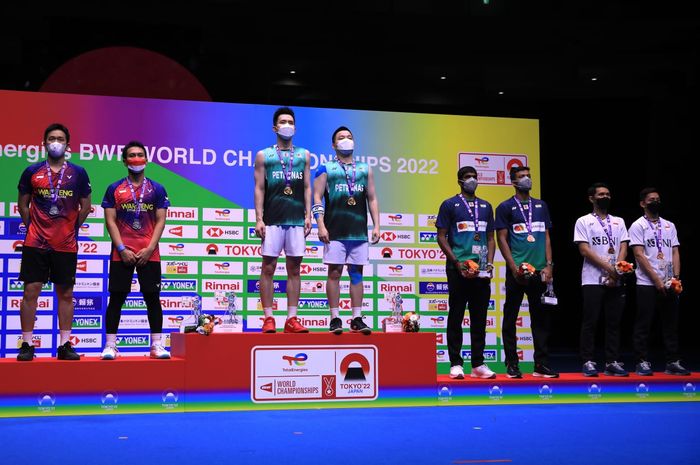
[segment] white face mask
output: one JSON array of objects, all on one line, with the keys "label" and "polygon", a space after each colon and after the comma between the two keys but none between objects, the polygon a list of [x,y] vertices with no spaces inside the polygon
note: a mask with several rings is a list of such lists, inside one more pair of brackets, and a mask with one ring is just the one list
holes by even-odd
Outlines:
[{"label": "white face mask", "polygon": [[292,125],[288,124],[284,124],[278,126],[277,134],[283,139],[286,140],[290,140],[295,134],[295,127]]},{"label": "white face mask", "polygon": [[341,140],[336,143],[336,147],[339,153],[343,155],[351,155],[354,150],[354,140],[347,138]]},{"label": "white face mask", "polygon": [[47,147],[48,155],[53,158],[61,158],[64,154],[66,149],[66,145],[58,142],[50,142]]}]

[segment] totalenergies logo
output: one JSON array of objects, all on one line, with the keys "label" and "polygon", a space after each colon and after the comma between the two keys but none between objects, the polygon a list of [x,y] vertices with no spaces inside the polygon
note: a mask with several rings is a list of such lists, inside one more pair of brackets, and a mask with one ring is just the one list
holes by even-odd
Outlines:
[{"label": "totalenergies logo", "polygon": [[401,214],[389,214],[388,217],[390,221],[398,223],[401,223],[401,221],[403,217]]},{"label": "totalenergies logo", "polygon": [[90,227],[88,223],[84,223],[80,226],[80,230],[83,231],[87,231],[91,228]]},{"label": "totalenergies logo", "polygon": [[169,316],[168,318],[167,316],[168,321],[172,324],[180,324],[184,319],[184,317],[182,316]]},{"label": "totalenergies logo", "polygon": [[298,353],[297,355],[291,356],[286,355],[281,358],[286,361],[287,361],[290,366],[291,366],[293,362],[296,366],[303,366],[308,358],[308,355],[304,353]]},{"label": "totalenergies logo", "polygon": [[484,166],[487,165],[490,160],[489,157],[488,157],[484,155],[484,156],[476,158],[475,159],[476,164],[480,166]]},{"label": "totalenergies logo", "polygon": [[223,271],[230,267],[230,263],[228,262],[224,262],[220,263],[214,263],[215,268],[220,271]]},{"label": "totalenergies logo", "polygon": [[215,214],[220,216],[223,217],[227,217],[229,216],[231,211],[228,209],[220,209],[222,210],[217,209],[216,211],[215,209]]},{"label": "totalenergies logo", "polygon": [[401,265],[390,266],[392,265],[388,266],[389,270],[394,273],[401,273],[402,269],[403,271],[403,266]]},{"label": "totalenergies logo", "polygon": [[308,254],[316,254],[318,251],[319,250],[317,246],[307,246],[305,249],[305,253]]},{"label": "totalenergies logo", "polygon": [[169,244],[169,248],[174,252],[182,252],[184,248],[184,244],[180,243],[176,244]]}]

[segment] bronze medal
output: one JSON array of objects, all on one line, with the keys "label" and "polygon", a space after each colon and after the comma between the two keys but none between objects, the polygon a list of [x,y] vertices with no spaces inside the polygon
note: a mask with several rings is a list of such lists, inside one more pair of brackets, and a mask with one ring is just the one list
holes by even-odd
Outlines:
[{"label": "bronze medal", "polygon": [[474,241],[479,242],[481,238],[479,233],[476,233],[474,236]]},{"label": "bronze medal", "polygon": [[527,241],[532,243],[535,242],[535,238],[532,234],[528,234],[527,239]]},{"label": "bronze medal", "polygon": [[614,249],[611,245],[608,250],[608,254],[612,254],[611,255],[615,253]]},{"label": "bronze medal", "polygon": [[293,193],[293,191],[291,187],[290,186],[286,186],[283,191],[284,194],[287,195],[292,195]]},{"label": "bronze medal", "polygon": [[658,261],[659,260],[663,260],[664,258],[664,254],[661,252],[659,252],[657,256]]},{"label": "bronze medal", "polygon": [[348,198],[347,203],[347,204],[351,206],[355,206],[356,205],[356,201],[355,198],[351,196],[351,197]]}]

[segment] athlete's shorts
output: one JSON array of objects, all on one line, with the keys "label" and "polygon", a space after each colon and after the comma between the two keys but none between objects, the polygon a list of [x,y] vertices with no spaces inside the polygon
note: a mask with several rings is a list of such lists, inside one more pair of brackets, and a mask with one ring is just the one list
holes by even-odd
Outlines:
[{"label": "athlete's shorts", "polygon": [[279,257],[283,249],[287,256],[296,257],[304,257],[306,244],[303,226],[291,226],[267,225],[265,229],[265,238],[262,242],[262,256]]},{"label": "athlete's shorts", "polygon": [[57,285],[66,286],[74,286],[76,273],[77,259],[77,252],[61,252],[24,246],[22,249],[22,256],[20,268],[19,280],[27,283],[40,282],[45,283],[49,281]]},{"label": "athlete's shorts", "polygon": [[328,244],[324,244],[324,253],[323,262],[326,264],[342,264],[365,265],[369,265],[369,243],[366,241],[351,241],[332,241]]},{"label": "athlete's shorts", "polygon": [[135,265],[128,265],[121,261],[111,261],[109,273],[109,292],[131,292],[134,270],[136,270],[141,293],[146,293],[159,292],[161,288],[161,265],[160,261],[150,261],[142,267],[135,267]]}]

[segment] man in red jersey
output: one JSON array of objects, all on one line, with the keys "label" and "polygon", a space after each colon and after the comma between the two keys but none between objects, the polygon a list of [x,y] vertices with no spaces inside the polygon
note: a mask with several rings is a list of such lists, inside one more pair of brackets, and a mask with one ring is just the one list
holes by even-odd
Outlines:
[{"label": "man in red jersey", "polygon": [[60,339],[57,354],[58,360],[80,360],[79,356],[69,342],[73,318],[73,289],[76,274],[78,230],[90,212],[91,204],[91,188],[89,178],[84,168],[68,162],[65,155],[70,143],[70,133],[64,125],[55,123],[47,127],[44,133],[43,143],[48,155],[46,160],[27,167],[22,174],[18,186],[18,209],[23,222],[27,227],[27,234],[23,246],[19,280],[24,282],[23,297],[20,308],[20,316],[23,340],[17,361],[31,361],[34,357],[33,332],[39,294],[43,285],[50,280],[56,287]]},{"label": "man in red jersey", "polygon": [[158,245],[165,226],[167,208],[170,204],[165,188],[160,184],[144,176],[148,158],[144,145],[137,141],[130,141],[122,151],[122,160],[129,174],[108,186],[102,204],[105,211],[105,219],[107,228],[113,243],[109,276],[109,301],[106,313],[106,345],[100,357],[104,360],[113,360],[118,356],[117,345],[117,332],[121,314],[121,309],[131,288],[134,271],[137,272],[141,292],[146,303],[149,324],[151,332],[150,358],[167,359],[171,356],[162,343],[163,312],[160,300],[161,274],[160,254]]}]

